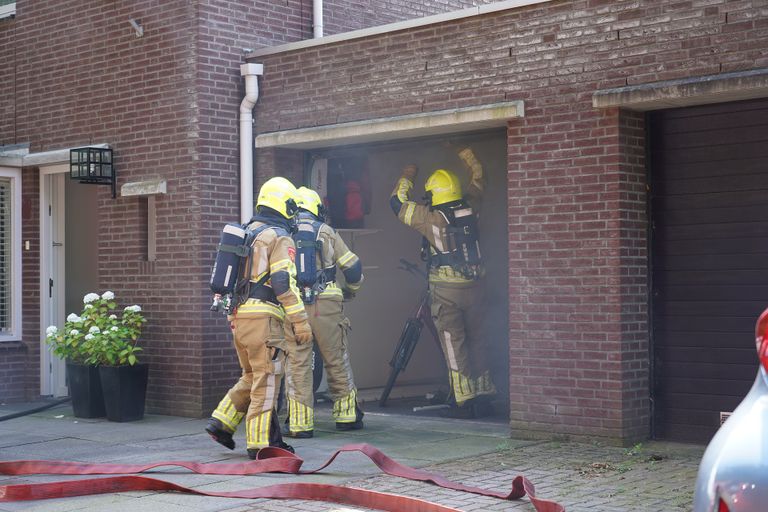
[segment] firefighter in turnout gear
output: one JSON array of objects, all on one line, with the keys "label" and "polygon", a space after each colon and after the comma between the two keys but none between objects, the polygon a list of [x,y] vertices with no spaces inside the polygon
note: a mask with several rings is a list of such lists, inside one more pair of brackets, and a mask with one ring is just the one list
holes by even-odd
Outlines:
[{"label": "firefighter in turnout gear", "polygon": [[[353,294],[359,289],[363,279],[361,262],[355,254],[351,252],[337,232],[324,222],[324,209],[319,195],[310,189],[301,186],[298,190],[297,202],[299,210],[294,238],[297,248],[297,280],[301,296],[304,301],[313,335],[324,363],[330,393],[333,400],[333,416],[338,430],[354,430],[363,428],[363,412],[358,403],[348,349],[349,321],[343,314],[342,299]],[[313,436],[314,420],[313,376],[311,366],[312,344],[302,344],[289,352],[286,375],[288,419],[282,434],[295,438],[309,438]],[[340,288],[336,280],[337,270],[344,274],[345,288]]]},{"label": "firefighter in turnout gear", "polygon": [[296,215],[295,188],[286,178],[274,177],[264,183],[258,194],[256,212],[246,227],[255,234],[246,266],[249,271],[248,299],[239,305],[229,318],[242,375],[238,381],[227,393],[213,412],[205,429],[213,439],[232,450],[235,445],[232,435],[245,418],[248,456],[254,460],[261,447],[276,446],[293,451],[292,447],[283,442],[275,409],[283,376],[286,348],[286,329],[298,343],[311,346],[312,335],[306,312],[296,284],[295,247],[291,234],[293,227],[292,218]]},{"label": "firefighter in turnout gear", "polygon": [[409,200],[417,170],[416,165],[409,165],[404,168],[390,199],[390,205],[400,220],[423,235],[422,255],[428,263],[432,317],[439,333],[449,375],[451,389],[458,407],[450,415],[467,418],[490,414],[490,400],[496,391],[489,373],[489,344],[482,327],[484,317],[482,283],[484,271],[478,242],[477,211],[483,190],[483,168],[470,148],[465,148],[457,154],[470,173],[467,197],[463,196],[460,181],[454,173],[445,169],[434,170],[425,183],[427,205],[421,205]]}]

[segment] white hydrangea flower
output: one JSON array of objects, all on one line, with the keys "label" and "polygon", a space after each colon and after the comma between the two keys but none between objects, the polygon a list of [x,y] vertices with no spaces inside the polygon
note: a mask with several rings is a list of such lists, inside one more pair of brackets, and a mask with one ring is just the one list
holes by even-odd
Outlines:
[{"label": "white hydrangea flower", "polygon": [[89,333],[90,334],[86,334],[85,339],[86,340],[90,341],[91,340],[94,338],[94,335]]},{"label": "white hydrangea flower", "polygon": [[127,306],[125,309],[125,311],[137,312],[137,313],[141,311],[141,307],[138,305],[133,305],[131,306]]},{"label": "white hydrangea flower", "polygon": [[101,298],[105,300],[113,300],[115,297],[114,293],[111,291],[106,291],[102,294]]},{"label": "white hydrangea flower", "polygon": [[85,310],[93,308],[93,305],[91,304],[86,304],[84,307]]},{"label": "white hydrangea flower", "polygon": [[118,329],[118,327],[116,326],[112,326],[110,330],[113,331],[117,331]]},{"label": "white hydrangea flower", "polygon": [[82,318],[76,314],[74,313],[72,313],[67,316],[66,320],[69,322],[77,323],[82,321]]},{"label": "white hydrangea flower", "polygon": [[96,334],[101,332],[98,326],[93,326],[89,328],[89,333]]},{"label": "white hydrangea flower", "polygon": [[56,326],[52,325],[46,328],[46,335],[49,336],[56,334],[58,332],[58,328]]},{"label": "white hydrangea flower", "polygon": [[74,329],[73,329],[68,333],[72,336],[77,336],[81,333],[78,330]]},{"label": "white hydrangea flower", "polygon": [[116,318],[118,317],[114,314],[111,314],[109,317],[109,319],[114,320],[118,319]]},{"label": "white hydrangea flower", "polygon": [[83,300],[84,304],[88,304],[99,299],[100,297],[98,294],[94,293],[89,293],[84,296]]}]

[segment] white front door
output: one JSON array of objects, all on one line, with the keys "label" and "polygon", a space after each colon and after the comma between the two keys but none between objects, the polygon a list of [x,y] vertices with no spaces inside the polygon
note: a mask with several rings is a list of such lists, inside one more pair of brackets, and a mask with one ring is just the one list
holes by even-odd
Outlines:
[{"label": "white front door", "polygon": [[45,340],[45,329],[52,324],[62,329],[65,321],[65,189],[68,165],[57,165],[41,168],[40,184],[41,282],[41,395],[66,396],[68,393],[65,380],[65,366],[64,361],[52,354]]}]

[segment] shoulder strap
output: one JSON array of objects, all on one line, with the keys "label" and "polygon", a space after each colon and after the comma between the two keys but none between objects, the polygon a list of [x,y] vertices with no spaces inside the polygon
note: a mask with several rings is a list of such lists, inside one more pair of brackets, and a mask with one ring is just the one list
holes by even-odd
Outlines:
[{"label": "shoulder strap", "polygon": [[[245,273],[241,281],[235,286],[241,290],[250,283],[251,273],[253,263],[252,252],[252,246],[256,237],[268,228],[274,228],[279,235],[283,228],[267,224],[263,224],[253,230],[249,228],[250,223],[243,225],[243,227],[246,231],[246,241],[243,246],[246,252],[247,260]],[[256,283],[258,285],[263,285],[270,277],[268,271],[265,276]]]}]

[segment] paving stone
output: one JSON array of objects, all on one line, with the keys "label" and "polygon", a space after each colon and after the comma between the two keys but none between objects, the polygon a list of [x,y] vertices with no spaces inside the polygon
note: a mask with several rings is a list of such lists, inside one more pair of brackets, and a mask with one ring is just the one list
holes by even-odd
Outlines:
[{"label": "paving stone", "polygon": [[[315,439],[289,440],[305,460],[304,469],[313,469],[324,463],[332,451],[348,443],[366,442],[378,447],[398,462],[425,469],[466,484],[507,492],[514,477],[522,473],[533,482],[540,497],[557,500],[571,511],[604,512],[686,511],[691,509],[693,485],[703,447],[649,442],[630,450],[594,444],[516,440],[508,439],[506,425],[376,413],[366,414],[366,429],[353,432],[337,432],[328,410],[319,409]],[[144,421],[118,424],[103,420],[76,420],[62,408],[0,423],[0,460],[47,459],[129,463],[175,460],[209,462],[246,460],[243,431],[236,433],[237,450],[230,451],[211,441],[203,431],[205,420],[148,415]],[[340,484],[405,495],[449,505],[467,512],[533,511],[527,498],[512,502],[439,488],[431,484],[383,475],[365,456],[343,453],[327,470],[315,475],[281,475],[233,476],[197,475],[176,467],[154,470],[152,476],[207,491],[228,491],[296,481]],[[217,511],[360,512],[366,510],[320,502],[292,500],[242,500],[145,491],[32,502],[0,503],[0,512],[31,510],[41,512],[95,511],[100,510]],[[85,477],[45,475],[0,478],[0,485],[28,482],[44,482]]]}]

